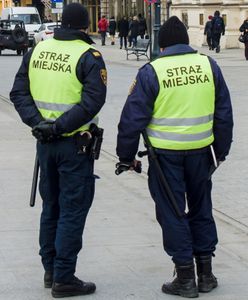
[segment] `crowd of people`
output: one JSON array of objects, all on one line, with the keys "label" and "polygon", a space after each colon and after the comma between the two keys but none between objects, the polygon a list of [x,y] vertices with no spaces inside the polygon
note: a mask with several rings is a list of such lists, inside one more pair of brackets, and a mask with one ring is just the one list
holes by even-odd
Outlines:
[{"label": "crowd of people", "polygon": [[140,38],[144,39],[147,32],[147,25],[146,20],[141,14],[137,14],[139,15],[132,16],[128,18],[124,16],[118,21],[116,21],[114,16],[110,17],[109,22],[104,15],[98,22],[98,31],[101,36],[101,43],[103,47],[106,43],[106,37],[108,32],[111,39],[111,45],[115,45],[116,31],[118,34],[120,45],[120,49],[124,48],[131,47],[135,46],[137,42],[137,39],[140,35]]}]

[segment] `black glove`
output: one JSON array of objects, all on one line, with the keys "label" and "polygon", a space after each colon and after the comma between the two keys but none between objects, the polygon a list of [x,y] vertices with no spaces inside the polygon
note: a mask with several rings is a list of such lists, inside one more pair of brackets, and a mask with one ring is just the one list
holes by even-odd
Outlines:
[{"label": "black glove", "polygon": [[141,173],[142,171],[142,165],[140,161],[135,160],[131,162],[126,162],[120,161],[120,162],[116,164],[116,167],[115,174],[118,175],[125,171],[132,170],[133,170],[138,173]]},{"label": "black glove", "polygon": [[50,121],[46,120],[47,121],[41,121],[38,125],[34,126],[32,130],[32,134],[37,140],[43,144],[45,143],[49,143],[59,138],[59,137],[58,133],[57,135],[55,129],[55,125],[54,121]]}]

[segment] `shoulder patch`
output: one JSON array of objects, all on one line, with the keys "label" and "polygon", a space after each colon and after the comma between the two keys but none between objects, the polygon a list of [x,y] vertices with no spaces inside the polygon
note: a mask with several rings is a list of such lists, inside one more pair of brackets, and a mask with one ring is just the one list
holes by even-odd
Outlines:
[{"label": "shoulder patch", "polygon": [[102,57],[101,53],[98,51],[94,49],[92,49],[88,50],[90,51],[92,55],[96,58]]},{"label": "shoulder patch", "polygon": [[135,79],[130,87],[128,95],[131,95],[135,87],[137,82],[136,79]]}]

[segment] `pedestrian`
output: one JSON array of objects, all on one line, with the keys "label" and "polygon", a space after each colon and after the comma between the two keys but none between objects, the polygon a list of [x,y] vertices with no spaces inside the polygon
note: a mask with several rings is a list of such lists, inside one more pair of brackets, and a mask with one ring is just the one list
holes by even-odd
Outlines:
[{"label": "pedestrian", "polygon": [[130,47],[131,46],[135,47],[137,43],[137,38],[139,34],[139,23],[137,17],[138,16],[134,16],[132,21],[131,21],[129,29],[130,31],[130,39],[131,43]]},{"label": "pedestrian", "polygon": [[[123,109],[118,127],[117,148],[117,154],[121,164],[124,163],[126,168],[133,170],[139,164],[135,157],[138,149],[140,134],[145,130],[157,156],[162,171],[175,197],[177,205],[183,216],[178,218],[166,197],[162,192],[156,168],[149,157],[148,183],[150,192],[155,204],[157,219],[162,228],[164,249],[174,262],[177,276],[173,282],[163,284],[162,291],[167,294],[179,295],[185,297],[198,297],[198,292],[209,292],[217,286],[217,280],[212,272],[212,258],[216,249],[217,239],[216,225],[212,213],[211,188],[212,184],[209,172],[213,160],[211,155],[210,146],[214,149],[217,161],[223,161],[228,154],[232,139],[232,131],[233,123],[231,102],[229,92],[219,67],[215,61],[209,57],[201,54],[189,46],[189,37],[185,26],[176,16],[172,16],[159,29],[158,42],[161,52],[158,58],[152,62],[145,65],[140,69],[130,90],[129,95]],[[194,257],[197,266],[198,286],[196,286]],[[187,202],[188,212],[184,212]]]},{"label": "pedestrian", "polygon": [[244,21],[242,25],[240,26],[239,31],[243,33],[244,35],[245,52],[245,57],[247,61],[248,59],[248,16]]},{"label": "pedestrian", "polygon": [[112,16],[109,21],[109,34],[111,38],[111,45],[114,45],[115,43],[115,36],[117,24],[116,23],[115,18],[116,17]]},{"label": "pedestrian", "polygon": [[120,49],[122,49],[123,45],[123,40],[124,42],[124,47],[126,50],[127,46],[127,38],[129,30],[129,24],[127,19],[126,16],[123,16],[119,21],[117,25],[117,29],[119,33],[120,45]]},{"label": "pedestrian", "polygon": [[141,13],[138,14],[139,30],[139,34],[142,40],[143,39],[144,39],[147,29],[146,19],[143,17]]},{"label": "pedestrian", "polygon": [[209,49],[210,50],[214,49],[212,47],[212,23],[211,21],[213,17],[210,14],[208,17],[208,20],[205,25],[204,31],[204,35],[206,35],[207,45],[208,43]]},{"label": "pedestrian", "polygon": [[94,283],[82,281],[75,276],[77,257],[82,245],[82,236],[87,215],[93,201],[95,185],[93,166],[93,161],[83,147],[87,142],[91,142],[89,125],[97,122],[97,115],[105,101],[106,93],[106,73],[105,64],[100,53],[92,47],[93,41],[85,32],[89,25],[89,19],[87,9],[79,3],[72,3],[64,7],[62,15],[62,27],[54,29],[54,37],[39,44],[25,55],[15,79],[10,98],[24,123],[32,128],[32,132],[37,140],[37,151],[40,168],[40,177],[39,190],[43,201],[39,232],[40,252],[42,263],[45,270],[44,281],[44,286],[48,288],[52,287],[52,296],[56,298],[89,294],[94,293],[96,287]]},{"label": "pedestrian", "polygon": [[108,28],[109,24],[107,20],[104,15],[103,15],[101,19],[99,20],[98,24],[98,28],[101,35],[101,41],[103,47],[105,44],[106,39],[106,35]]},{"label": "pedestrian", "polygon": [[220,51],[220,42],[221,34],[224,35],[225,33],[225,26],[223,18],[220,16],[220,12],[217,10],[216,12],[215,10],[214,16],[212,19],[212,48],[215,49],[216,53],[219,53]]}]

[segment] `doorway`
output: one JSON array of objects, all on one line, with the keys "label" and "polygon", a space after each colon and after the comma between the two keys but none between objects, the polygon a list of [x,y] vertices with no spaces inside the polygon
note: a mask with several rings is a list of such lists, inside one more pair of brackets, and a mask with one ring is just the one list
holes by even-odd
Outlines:
[{"label": "doorway", "polygon": [[101,13],[100,6],[100,0],[82,0],[82,4],[87,8],[89,15],[90,24],[89,27],[89,33],[93,34],[98,32],[98,21],[100,18],[100,11]]}]

